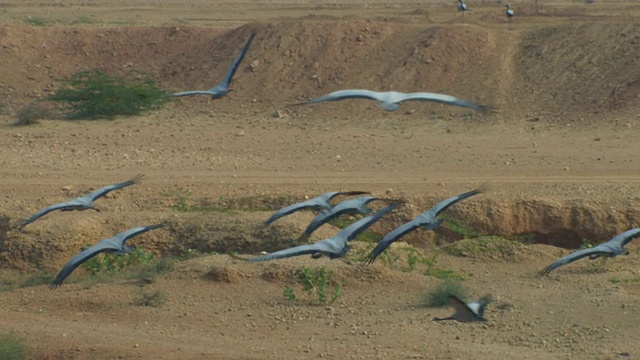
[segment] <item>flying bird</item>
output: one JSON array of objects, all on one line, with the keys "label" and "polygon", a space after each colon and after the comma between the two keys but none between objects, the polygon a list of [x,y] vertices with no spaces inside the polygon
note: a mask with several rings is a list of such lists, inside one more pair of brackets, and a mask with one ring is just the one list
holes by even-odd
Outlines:
[{"label": "flying bird", "polygon": [[394,91],[384,92],[379,92],[361,89],[344,90],[336,91],[326,95],[318,97],[303,103],[296,105],[309,104],[313,104],[323,102],[338,101],[353,98],[361,98],[374,100],[378,101],[381,107],[388,111],[394,111],[399,109],[399,103],[410,100],[423,101],[428,101],[442,103],[448,105],[464,107],[483,112],[490,111],[489,107],[478,105],[462,99],[453,96],[435,93],[422,92],[404,93]]},{"label": "flying bird", "polygon": [[371,196],[365,196],[357,198],[344,200],[327,210],[320,213],[315,217],[299,239],[300,240],[307,240],[313,232],[324,224],[344,214],[358,214],[367,215],[373,210],[367,207],[368,204],[376,200],[381,200],[385,201],[387,200]]},{"label": "flying bird", "polygon": [[514,11],[511,9],[510,4],[506,4],[505,7],[506,5],[506,13],[507,17],[509,17],[510,18],[514,16]]},{"label": "flying bird", "polygon": [[483,317],[486,306],[492,301],[491,296],[486,296],[474,302],[466,303],[454,295],[449,295],[447,299],[449,303],[455,310],[454,314],[445,318],[434,318],[433,321],[455,320],[463,323],[471,322],[488,321]]},{"label": "flying bird", "polygon": [[114,254],[121,255],[133,251],[132,247],[123,245],[130,238],[151,230],[163,227],[163,224],[157,224],[155,225],[145,226],[133,228],[120,233],[110,238],[102,240],[95,245],[84,250],[72,258],[70,260],[67,264],[65,264],[50,286],[51,289],[54,289],[61,285],[64,280],[80,265],[90,259],[103,252],[109,252]]},{"label": "flying bird", "polygon": [[96,190],[83,196],[64,202],[52,205],[37,212],[20,225],[20,229],[52,211],[58,210],[63,211],[82,211],[90,209],[100,212],[100,210],[94,206],[93,202],[101,197],[114,190],[117,190],[140,182],[144,175],[140,174],[130,180],[120,183],[114,185],[110,185]]},{"label": "flying bird", "polygon": [[313,244],[306,244],[274,252],[268,255],[247,259],[247,261],[254,262],[259,262],[285,258],[303,255],[311,255],[312,258],[318,258],[324,256],[334,259],[344,256],[351,248],[347,243],[352,240],[383,216],[388,213],[401,204],[399,201],[391,204],[372,215],[363,218],[355,222],[342,230],[335,236]]},{"label": "flying bird", "polygon": [[601,257],[612,258],[622,254],[629,255],[629,251],[624,246],[640,235],[640,228],[635,228],[617,235],[610,240],[606,242],[590,248],[587,248],[576,251],[560,259],[539,271],[539,276],[545,276],[557,268],[588,256],[592,260]]},{"label": "flying bird", "polygon": [[365,263],[369,264],[373,263],[378,256],[388,247],[403,236],[412,231],[420,227],[429,230],[434,230],[440,227],[443,221],[442,219],[436,219],[437,216],[454,204],[462,200],[488,190],[488,184],[483,184],[477,189],[454,196],[440,202],[427,211],[419,215],[412,220],[398,227],[386,235],[371,252]]},{"label": "flying bird", "polygon": [[333,206],[329,201],[338,196],[349,196],[369,194],[371,192],[355,191],[351,191],[347,192],[328,192],[317,197],[282,208],[272,215],[263,225],[269,225],[280,218],[301,210],[328,211]]},{"label": "flying bird", "polygon": [[241,50],[240,54],[237,56],[223,81],[217,85],[208,90],[202,90],[190,91],[178,92],[170,94],[170,96],[177,97],[195,95],[210,95],[212,99],[220,98],[227,95],[231,91],[229,87],[233,77],[239,65],[243,59],[248,49],[250,44],[255,36],[255,33],[252,33],[244,46]]}]

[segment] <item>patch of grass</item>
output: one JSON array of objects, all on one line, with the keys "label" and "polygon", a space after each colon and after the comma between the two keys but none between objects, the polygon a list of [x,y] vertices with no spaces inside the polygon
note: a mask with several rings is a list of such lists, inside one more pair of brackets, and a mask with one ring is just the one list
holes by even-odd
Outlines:
[{"label": "patch of grass", "polygon": [[594,243],[587,239],[583,239],[581,244],[579,248],[579,250],[583,249],[592,248],[594,245]]},{"label": "patch of grass", "polygon": [[109,253],[100,254],[85,262],[81,265],[83,269],[89,273],[93,274],[105,271],[110,273],[119,272],[127,268],[143,264],[149,264],[153,259],[153,253],[147,251],[141,248],[137,248],[128,253],[120,255]]},{"label": "patch of grass", "polygon": [[79,16],[69,21],[68,24],[71,25],[91,24],[97,23],[96,22],[96,20],[86,16]]},{"label": "patch of grass", "polygon": [[19,360],[26,359],[28,350],[27,346],[24,341],[13,333],[2,333],[0,336],[0,359],[7,360]]},{"label": "patch of grass", "polygon": [[174,199],[173,200],[173,205],[171,205],[171,209],[176,212],[186,213],[189,212],[219,212],[224,213],[233,212],[230,208],[221,206],[213,202],[201,201],[201,204],[197,205],[192,204],[191,192],[188,188],[183,190],[177,190],[161,193],[162,196]]},{"label": "patch of grass", "polygon": [[45,119],[53,117],[49,108],[42,103],[37,101],[33,101],[23,108],[16,114],[16,118],[13,125],[18,126],[26,126],[36,124],[38,123],[38,120]]},{"label": "patch of grass", "polygon": [[169,99],[165,92],[157,88],[152,80],[147,75],[139,73],[131,74],[126,78],[107,74],[99,70],[79,71],[63,82],[67,85],[58,90],[49,97],[50,100],[66,103],[69,108],[68,119],[111,119],[119,115],[127,116],[136,115],[146,110],[157,108],[166,103]]},{"label": "patch of grass", "polygon": [[29,16],[23,21],[27,24],[33,26],[45,26],[49,25],[53,22],[49,20],[41,17],[35,17]]},{"label": "patch of grass", "polygon": [[519,252],[526,246],[516,241],[507,238],[496,236],[481,236],[476,238],[460,240],[448,245],[443,248],[444,251],[455,256],[470,257],[481,258],[479,257],[493,258],[497,257],[510,258],[512,259],[517,257]]},{"label": "patch of grass", "polygon": [[142,290],[140,294],[139,298],[134,301],[134,304],[140,306],[145,306],[158,307],[164,304],[166,300],[166,296],[161,292],[159,290],[151,291]]},{"label": "patch of grass", "polygon": [[450,305],[447,298],[449,295],[453,295],[466,302],[468,297],[469,292],[460,282],[453,280],[446,280],[428,291],[425,296],[425,305],[429,307],[441,307]]},{"label": "patch of grass", "polygon": [[[302,268],[294,274],[294,278],[296,285],[300,285],[309,302],[315,302],[322,304],[334,303],[342,294],[343,279],[337,280],[335,273],[331,270],[323,267],[317,268]],[[286,285],[283,291],[283,296],[290,301],[298,300],[294,290],[291,286]]]},{"label": "patch of grass", "polygon": [[10,291],[19,288],[30,287],[42,285],[46,284],[50,284],[53,280],[55,276],[53,274],[45,273],[27,274],[29,275],[22,274],[15,272],[6,271],[1,273],[3,274],[0,277],[0,291]]},{"label": "patch of grass", "polygon": [[458,234],[465,238],[474,238],[478,236],[478,233],[474,230],[465,226],[461,221],[452,217],[446,215],[442,217],[445,221],[446,227],[453,232]]},{"label": "patch of grass", "polygon": [[636,283],[640,282],[640,277],[636,277],[623,279],[615,277],[613,278],[611,278],[610,281],[613,284],[627,284]]}]

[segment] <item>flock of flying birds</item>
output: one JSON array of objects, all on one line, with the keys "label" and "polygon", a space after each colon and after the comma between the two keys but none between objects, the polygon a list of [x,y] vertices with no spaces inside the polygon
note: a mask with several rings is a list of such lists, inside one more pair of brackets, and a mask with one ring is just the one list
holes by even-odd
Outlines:
[{"label": "flock of flying birds", "polygon": [[[290,205],[275,212],[264,224],[266,226],[283,217],[302,210],[312,210],[318,213],[301,236],[299,240],[307,240],[314,231],[331,220],[346,214],[360,214],[365,216],[343,229],[334,236],[312,244],[305,244],[244,260],[251,262],[260,262],[305,255],[309,255],[315,259],[325,256],[331,259],[342,258],[350,249],[348,243],[373,224],[402,204],[399,200],[380,198],[363,191],[350,191],[348,192],[329,192],[308,200]],[[411,100],[428,101],[463,107],[478,111],[486,111],[491,109],[453,96],[426,92],[402,93],[393,91],[387,92],[378,92],[361,89],[350,89],[337,91],[310,100],[299,105],[359,98],[377,100],[382,108],[389,111],[397,110],[401,102]],[[458,202],[470,197],[487,191],[489,187],[485,184],[476,189],[456,195],[441,201],[409,222],[401,225],[383,237],[365,260],[365,264],[371,264],[393,243],[408,233],[417,229],[434,230],[440,227],[444,221],[436,217]],[[124,254],[132,251],[132,247],[125,245],[126,241],[137,235],[163,227],[162,223],[129,229],[83,250],[65,264],[50,286],[52,289],[58,287],[79,265],[101,253],[108,252],[116,254]],[[571,263],[582,258],[615,257],[622,254],[628,255],[629,251],[623,247],[640,234],[640,227],[619,234],[609,241],[590,248],[578,250],[554,262],[540,271],[539,275],[544,276],[561,266]],[[136,184],[142,179],[143,175],[139,175],[130,180],[98,189],[83,196],[47,207],[39,211],[20,224],[20,229],[53,211],[77,211],[90,210],[101,211],[92,203],[110,192]],[[450,294],[449,303],[456,311],[452,316],[445,318],[434,318],[434,320],[455,320],[463,322],[485,321],[484,311],[491,297],[485,297],[473,302],[467,303]],[[222,82],[210,89],[180,92],[169,94],[174,97],[197,95],[208,95],[215,99],[225,96],[231,91],[230,86],[233,77],[255,36],[253,32],[242,48]],[[381,201],[389,204],[375,213],[367,206],[374,201]],[[367,195],[349,199],[332,205],[331,200],[339,196],[356,196]],[[459,0],[458,9],[463,12],[467,9],[464,0]],[[512,18],[514,14],[507,3],[506,15]]]},{"label": "flock of flying birds", "polygon": [[[268,226],[279,219],[299,211],[310,210],[318,212],[300,238],[306,241],[317,228],[340,216],[361,214],[365,216],[341,230],[334,236],[312,244],[304,244],[281,250],[269,254],[241,260],[252,262],[261,262],[306,255],[314,259],[325,257],[332,259],[342,258],[351,248],[348,244],[365,230],[404,203],[399,200],[375,197],[364,191],[326,192],[311,199],[296,203],[278,210],[264,222],[264,226]],[[439,215],[458,202],[489,190],[489,185],[483,184],[476,189],[456,195],[441,201],[412,220],[397,227],[382,238],[365,260],[366,265],[372,264],[387,248],[407,234],[420,228],[427,230],[439,229],[443,222]],[[83,250],[65,264],[50,286],[52,289],[58,287],[78,266],[101,253],[108,252],[120,255],[133,251],[132,247],[125,245],[126,241],[133,237],[146,232],[163,227],[163,224],[154,224],[129,229]],[[640,234],[640,228],[634,228],[618,235],[609,241],[590,248],[578,250],[554,262],[540,271],[539,275],[544,276],[561,266],[568,264],[582,258],[613,257],[630,252],[623,247]],[[121,189],[136,184],[142,179],[144,175],[139,175],[130,180],[100,188],[85,195],[60,203],[49,206],[37,212],[19,225],[20,230],[54,210],[69,211],[100,210],[94,206],[94,202],[112,191]],[[447,320],[451,319],[463,322],[484,321],[484,309],[491,300],[489,296],[470,303],[465,303],[451,294],[448,301],[456,310],[455,314],[447,318],[437,318],[433,320]],[[374,213],[367,205],[374,201],[382,201],[389,205]],[[332,200],[338,197],[350,197],[342,201],[334,204]],[[351,196],[365,195],[358,197]]]}]

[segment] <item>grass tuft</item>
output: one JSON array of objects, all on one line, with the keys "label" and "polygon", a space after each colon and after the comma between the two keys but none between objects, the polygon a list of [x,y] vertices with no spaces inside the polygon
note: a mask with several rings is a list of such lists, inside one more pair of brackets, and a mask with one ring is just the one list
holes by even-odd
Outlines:
[{"label": "grass tuft", "polygon": [[453,295],[466,302],[469,294],[468,290],[459,281],[451,280],[445,280],[444,282],[427,292],[425,296],[425,305],[428,307],[441,307],[449,305],[448,298],[449,295]]}]

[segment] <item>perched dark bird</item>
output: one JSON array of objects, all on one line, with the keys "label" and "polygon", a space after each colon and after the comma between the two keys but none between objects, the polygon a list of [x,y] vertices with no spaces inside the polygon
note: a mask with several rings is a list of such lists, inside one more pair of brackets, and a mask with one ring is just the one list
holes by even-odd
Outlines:
[{"label": "perched dark bird", "polygon": [[542,269],[539,273],[540,276],[544,276],[559,267],[573,262],[580,259],[588,256],[592,260],[601,257],[612,258],[622,254],[629,255],[629,251],[624,246],[637,237],[640,236],[640,228],[635,228],[617,235],[610,240],[606,242],[590,248],[587,248],[576,251],[562,258]]},{"label": "perched dark bird", "polygon": [[263,225],[269,225],[280,218],[295,212],[303,210],[328,211],[333,206],[329,201],[338,196],[348,196],[370,194],[369,192],[357,191],[351,191],[347,192],[329,192],[308,200],[290,205],[279,210],[270,217]]},{"label": "perched dark bird", "polygon": [[406,234],[420,227],[429,230],[434,230],[440,227],[443,221],[442,219],[436,219],[437,216],[454,204],[462,200],[488,190],[488,184],[483,184],[477,189],[454,196],[440,202],[427,211],[419,215],[413,220],[398,227],[386,235],[371,252],[365,263],[372,264],[375,260],[386,248]]},{"label": "perched dark bird", "polygon": [[237,56],[223,81],[219,84],[215,86],[208,90],[202,90],[190,91],[178,92],[170,94],[170,96],[177,97],[195,95],[210,95],[214,99],[220,98],[227,95],[231,90],[229,87],[233,77],[239,65],[243,59],[247,51],[250,44],[255,36],[255,33],[252,33],[238,56]]},{"label": "perched dark bird", "polygon": [[454,320],[465,323],[469,322],[488,321],[483,317],[486,306],[492,301],[491,296],[486,296],[476,301],[465,304],[465,303],[454,295],[449,295],[448,298],[449,304],[455,309],[455,313],[451,316],[444,318],[435,317],[432,321]]},{"label": "perched dark bird", "polygon": [[468,101],[452,96],[443,94],[423,92],[403,93],[394,91],[384,92],[379,92],[361,89],[344,90],[336,91],[326,95],[318,97],[298,105],[307,104],[313,104],[321,102],[327,102],[355,98],[369,99],[378,101],[381,107],[388,111],[394,111],[399,109],[399,103],[410,100],[421,101],[426,101],[442,103],[448,105],[464,107],[479,111],[487,111],[491,110],[490,108],[472,103]]},{"label": "perched dark bird", "polygon": [[110,185],[96,190],[83,196],[64,202],[52,205],[37,212],[20,225],[20,229],[52,211],[58,210],[63,211],[82,211],[90,209],[97,211],[101,211],[94,206],[93,202],[101,197],[114,190],[117,190],[140,182],[144,175],[140,174],[132,179],[124,182],[113,185]]},{"label": "perched dark bird", "polygon": [[120,233],[110,238],[102,240],[95,245],[84,250],[75,256],[65,265],[63,267],[50,286],[51,290],[61,285],[64,280],[81,264],[90,259],[103,252],[108,252],[120,255],[133,251],[132,247],[124,245],[127,240],[132,237],[151,230],[163,227],[163,224],[153,225],[133,228]]},{"label": "perched dark bird", "polygon": [[351,249],[347,243],[352,240],[383,216],[391,211],[401,204],[401,202],[393,202],[393,203],[372,215],[363,218],[355,222],[342,230],[335,236],[313,244],[306,244],[274,252],[270,254],[248,259],[246,261],[259,262],[285,258],[303,255],[310,255],[314,258],[318,258],[322,256],[326,256],[332,259],[338,258],[343,256]]},{"label": "perched dark bird", "polygon": [[367,215],[373,210],[366,206],[371,202],[377,200],[389,201],[390,200],[369,196],[368,196],[344,200],[331,208],[318,214],[312,221],[303,234],[298,240],[307,240],[313,232],[324,224],[344,214],[358,214]]}]

